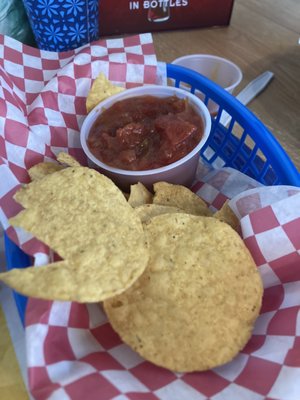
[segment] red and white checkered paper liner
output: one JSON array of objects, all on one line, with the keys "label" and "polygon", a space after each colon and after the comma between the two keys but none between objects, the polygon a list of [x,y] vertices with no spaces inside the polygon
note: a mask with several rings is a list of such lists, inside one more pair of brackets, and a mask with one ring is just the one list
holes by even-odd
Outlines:
[{"label": "red and white checkered paper liner", "polygon": [[[33,399],[90,399],[141,400],[145,399],[196,400],[210,399],[215,400],[300,400],[300,249],[300,188],[278,187],[266,188],[231,168],[215,170],[199,165],[197,179],[192,189],[214,209],[219,209],[226,199],[231,198],[230,206],[240,218],[243,237],[256,262],[264,282],[265,287],[263,305],[251,339],[243,350],[231,363],[207,372],[184,374],[170,372],[145,361],[123,343],[111,327],[99,304],[85,305],[67,302],[50,302],[29,298],[26,316],[26,328],[29,386]],[[52,159],[59,150],[66,150],[85,163],[78,141],[78,131],[85,112],[84,108],[85,96],[93,78],[103,69],[112,80],[132,84],[155,83],[156,62],[150,35],[140,35],[129,38],[96,43],[73,52],[62,54],[42,52],[27,47],[7,37],[2,37],[0,78],[1,87],[0,122],[1,126],[0,147],[0,218],[11,237],[31,254],[47,251],[38,242],[8,226],[7,219],[19,211],[19,207],[11,197],[21,182],[28,182],[27,170],[30,166],[45,159]],[[111,66],[127,70],[122,79],[109,73]],[[131,62],[138,72],[139,81],[132,82],[129,66]]]}]

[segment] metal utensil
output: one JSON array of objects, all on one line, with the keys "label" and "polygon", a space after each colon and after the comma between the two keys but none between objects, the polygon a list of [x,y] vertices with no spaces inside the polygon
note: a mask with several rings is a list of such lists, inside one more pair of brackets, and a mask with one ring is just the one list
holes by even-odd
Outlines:
[{"label": "metal utensil", "polygon": [[[268,84],[273,77],[274,73],[270,71],[266,71],[260,75],[249,83],[246,87],[239,92],[236,97],[242,104],[246,105],[262,91]],[[227,113],[223,111],[223,112],[220,118],[220,123],[225,126],[231,121],[231,116]]]}]

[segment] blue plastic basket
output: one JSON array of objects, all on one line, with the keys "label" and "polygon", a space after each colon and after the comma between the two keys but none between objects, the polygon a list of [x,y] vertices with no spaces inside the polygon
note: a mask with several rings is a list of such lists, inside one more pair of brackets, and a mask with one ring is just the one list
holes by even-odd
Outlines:
[{"label": "blue plastic basket", "polygon": [[[219,159],[224,166],[232,167],[250,176],[265,185],[272,185],[285,184],[289,185],[300,186],[300,175],[293,163],[282,147],[270,132],[256,116],[233,96],[210,80],[196,72],[176,65],[167,65],[167,76],[174,81],[175,87],[188,86],[191,92],[196,93],[203,94],[205,105],[211,100],[219,105],[218,114],[212,120],[212,129],[210,137],[207,143],[203,148],[201,152],[202,158],[211,165]],[[223,112],[227,112],[231,116],[231,120],[227,128],[223,126],[219,123],[221,116]]]},{"label": "blue plastic basket", "polygon": [[[205,77],[191,70],[179,66],[167,64],[167,75],[172,84],[178,87],[188,87],[192,93],[203,94],[206,105],[210,101],[217,103],[219,107],[217,115],[212,118],[212,130],[209,140],[201,152],[202,158],[208,163],[232,167],[250,176],[265,185],[275,185],[282,184],[300,186],[300,175],[289,157],[267,128],[259,121],[257,117],[229,93]],[[14,267],[21,268],[31,265],[30,258],[19,249],[9,238],[5,236],[5,247],[8,270]],[[16,303],[23,323],[27,299],[19,294],[15,294]],[[221,125],[219,121],[223,112],[227,112],[232,118],[227,128]]]}]

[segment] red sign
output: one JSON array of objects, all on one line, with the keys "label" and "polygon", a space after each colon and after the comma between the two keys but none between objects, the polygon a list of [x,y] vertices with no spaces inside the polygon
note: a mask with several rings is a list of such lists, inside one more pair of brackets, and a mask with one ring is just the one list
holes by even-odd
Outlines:
[{"label": "red sign", "polygon": [[234,0],[99,0],[99,14],[100,34],[101,36],[122,34],[127,33],[138,33],[155,31],[205,27],[212,26],[229,25]]}]

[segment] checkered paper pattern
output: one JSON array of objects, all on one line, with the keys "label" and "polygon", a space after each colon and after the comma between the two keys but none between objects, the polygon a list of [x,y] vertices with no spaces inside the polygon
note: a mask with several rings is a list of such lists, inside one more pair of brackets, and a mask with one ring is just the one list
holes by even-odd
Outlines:
[{"label": "checkered paper pattern", "polygon": [[29,379],[32,394],[35,399],[80,399],[88,392],[88,399],[141,400],[145,399],[180,400],[184,399],[195,400],[299,400],[300,393],[300,237],[297,233],[300,225],[300,188],[285,186],[267,188],[231,168],[213,170],[199,163],[198,177],[193,186],[193,190],[208,202],[212,209],[219,209],[228,198],[231,207],[240,218],[242,234],[255,259],[264,283],[264,295],[261,313],[256,323],[252,337],[246,346],[232,362],[207,372],[183,374],[172,372],[149,363],[125,345],[111,327],[100,305],[96,304],[85,305],[66,302],[51,302],[29,299],[26,326]]},{"label": "checkered paper pattern", "polygon": [[39,50],[25,45],[7,36],[0,35],[0,201],[0,220],[10,238],[20,245],[26,253],[33,254],[45,251],[45,247],[22,232],[9,226],[8,219],[19,211],[20,207],[13,199],[14,194],[21,184],[29,181],[27,170],[33,165],[39,162],[54,159],[59,151],[67,151],[85,165],[86,159],[79,142],[79,131],[86,113],[85,103],[87,94],[95,77],[102,72],[114,83],[127,88],[147,84],[157,83],[157,64],[151,34],[142,34],[123,38],[97,41],[72,51],[58,53]]}]

